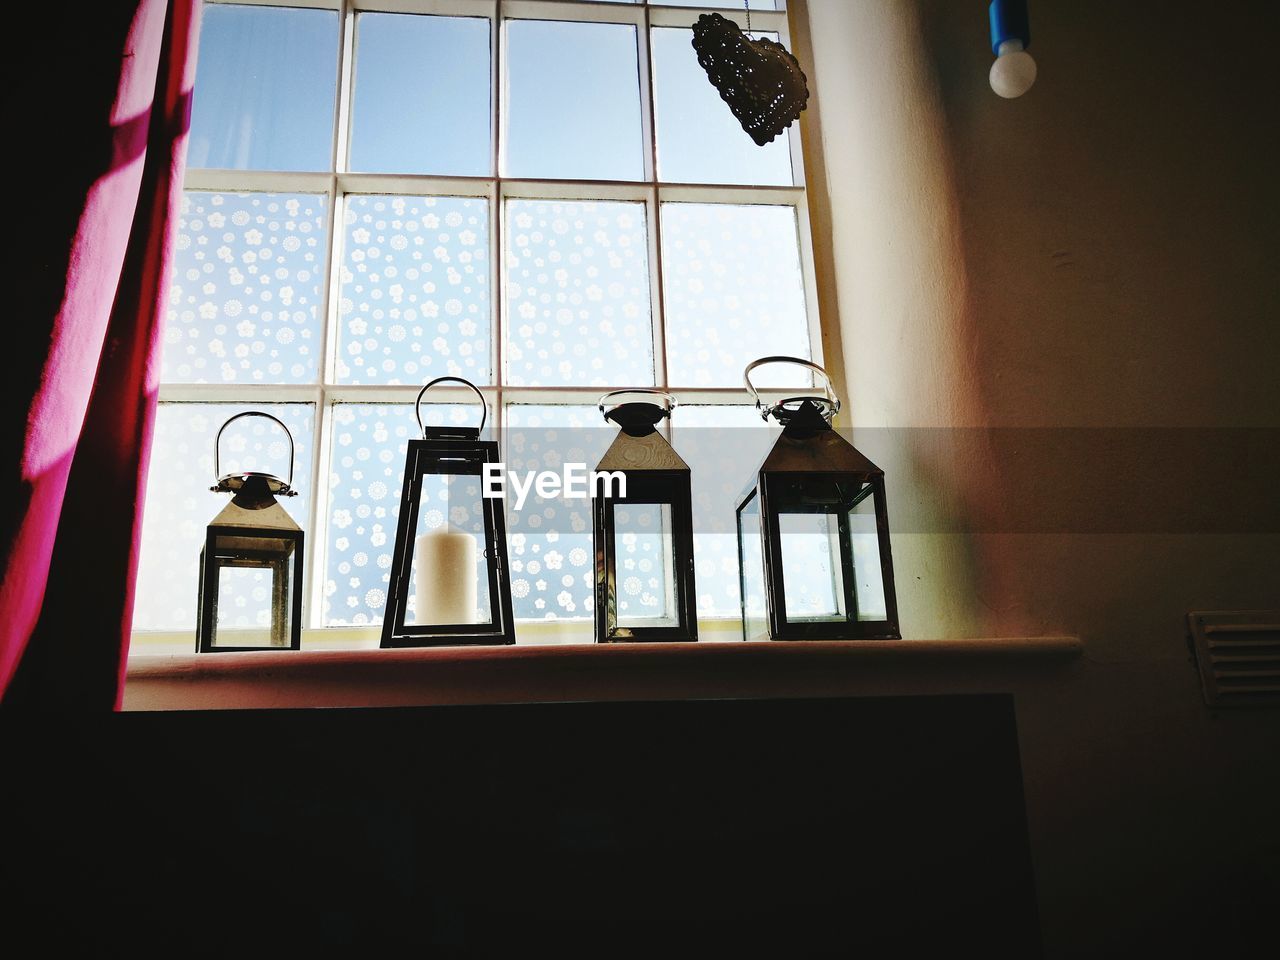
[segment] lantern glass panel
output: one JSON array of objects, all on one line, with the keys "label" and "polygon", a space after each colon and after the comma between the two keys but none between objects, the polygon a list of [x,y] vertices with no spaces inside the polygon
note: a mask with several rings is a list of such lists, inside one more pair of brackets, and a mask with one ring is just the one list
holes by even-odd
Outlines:
[{"label": "lantern glass panel", "polygon": [[887,619],[887,609],[877,523],[875,498],[871,495],[872,487],[868,484],[862,495],[848,515],[849,532],[854,572],[854,588],[858,621],[878,621]]},{"label": "lantern glass panel", "polygon": [[673,627],[679,625],[679,611],[673,571],[675,567],[671,505],[655,503],[620,503],[613,506],[614,531],[614,566],[617,584],[617,622],[620,627]]},{"label": "lantern glass panel", "polygon": [[740,560],[744,638],[748,640],[768,639],[768,624],[766,618],[766,590],[764,570],[763,540],[758,497],[754,491],[738,511],[739,548],[741,552]]},{"label": "lantern glass panel", "polygon": [[292,613],[292,592],[296,576],[297,545],[295,539],[269,537],[219,534],[212,537],[217,583],[216,618],[211,645],[216,648],[290,647],[293,632]]},{"label": "lantern glass panel", "polygon": [[416,529],[404,623],[409,626],[476,624],[493,624],[492,603],[485,545],[487,541],[479,462],[460,460],[446,463],[458,473],[423,475],[418,502]]},{"label": "lantern glass panel", "polygon": [[784,513],[778,517],[784,577],[786,619],[795,622],[837,622],[847,619],[844,584],[841,567],[840,524],[836,513],[818,512]]}]

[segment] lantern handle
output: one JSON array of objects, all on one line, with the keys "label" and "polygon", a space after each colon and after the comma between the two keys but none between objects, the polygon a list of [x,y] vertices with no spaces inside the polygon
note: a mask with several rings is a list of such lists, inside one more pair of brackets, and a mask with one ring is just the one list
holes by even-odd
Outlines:
[{"label": "lantern handle", "polygon": [[613,397],[619,396],[640,394],[664,398],[665,402],[663,416],[669,418],[672,410],[677,406],[676,398],[671,394],[660,389],[652,388],[634,388],[611,391],[602,396],[598,404],[599,411],[607,417],[606,406],[606,401]]},{"label": "lantern handle", "polygon": [[415,415],[420,433],[425,434],[425,429],[422,419],[420,407],[423,397],[430,388],[444,382],[451,382],[461,384],[471,389],[479,399],[482,407],[482,416],[478,431],[482,433],[487,420],[487,403],[480,389],[474,384],[463,378],[448,376],[444,376],[432,380],[422,387],[415,402]]},{"label": "lantern handle", "polygon": [[292,484],[294,472],[295,446],[292,433],[284,422],[271,414],[259,411],[246,411],[230,417],[220,428],[215,438],[215,480],[218,484],[222,484],[222,476],[220,468],[220,443],[222,434],[230,424],[240,419],[248,417],[261,417],[272,421],[280,427],[285,433],[289,443],[289,469],[288,478],[280,492],[285,495],[292,495]]},{"label": "lantern handle", "polygon": [[[763,365],[773,363],[787,363],[804,367],[822,375],[824,383],[824,392],[831,407],[831,414],[838,413],[841,406],[840,398],[836,395],[829,375],[823,367],[811,361],[799,358],[784,356],[771,356],[758,359],[748,364],[744,370],[744,384],[753,397],[756,408],[762,411],[762,416],[767,419],[770,408],[766,407],[756,388],[750,379],[750,372]],[[792,398],[782,402],[789,403],[802,398]]]}]

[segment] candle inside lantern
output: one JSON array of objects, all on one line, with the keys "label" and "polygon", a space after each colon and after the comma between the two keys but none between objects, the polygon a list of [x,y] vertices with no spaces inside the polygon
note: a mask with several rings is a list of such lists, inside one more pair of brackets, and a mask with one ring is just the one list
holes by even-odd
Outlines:
[{"label": "candle inside lantern", "polygon": [[477,622],[477,588],[476,541],[472,535],[449,528],[442,528],[416,537],[414,558],[416,583],[416,598],[415,623],[421,625],[472,624]]}]

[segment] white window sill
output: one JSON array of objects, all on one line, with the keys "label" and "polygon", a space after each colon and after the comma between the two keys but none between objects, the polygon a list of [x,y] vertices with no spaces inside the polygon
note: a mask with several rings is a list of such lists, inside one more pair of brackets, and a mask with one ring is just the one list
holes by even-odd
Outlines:
[{"label": "white window sill", "polygon": [[409,706],[556,701],[790,697],[986,692],[1005,690],[1028,671],[1061,668],[1083,654],[1081,641],[1067,637],[954,640],[648,643],[599,645],[586,643],[381,650],[367,649],[281,651],[211,654],[151,655],[135,650],[128,663],[124,710],[159,710]]}]

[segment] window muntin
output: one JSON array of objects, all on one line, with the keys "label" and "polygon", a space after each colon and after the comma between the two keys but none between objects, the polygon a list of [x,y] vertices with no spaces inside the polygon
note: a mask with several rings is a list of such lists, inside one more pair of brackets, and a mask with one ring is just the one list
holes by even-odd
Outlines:
[{"label": "window muntin", "polygon": [[[755,308],[737,347],[756,356],[755,344],[778,341],[794,354],[819,358],[820,342],[798,127],[771,146],[773,161],[751,174],[757,155],[744,133],[738,161],[682,171],[677,163],[670,178],[664,176],[662,157],[679,133],[663,132],[660,100],[681,96],[681,84],[695,84],[683,95],[691,103],[713,94],[700,72],[662,73],[661,32],[687,32],[700,11],[653,3],[532,2],[528,0],[388,0],[380,5],[376,0],[317,0],[316,6],[329,8],[333,30],[327,46],[328,64],[314,78],[320,87],[331,72],[337,81],[328,91],[332,106],[328,122],[327,159],[313,166],[309,160],[285,171],[267,161],[243,170],[221,169],[191,153],[186,182],[189,202],[217,194],[230,198],[307,197],[308,238],[316,243],[288,253],[312,253],[314,268],[307,273],[305,322],[312,336],[295,335],[293,343],[310,347],[304,358],[280,359],[278,339],[254,353],[253,337],[266,336],[259,325],[245,344],[227,339],[241,334],[228,324],[223,347],[248,346],[250,367],[234,366],[235,378],[223,380],[221,363],[211,370],[211,354],[201,368],[178,373],[185,352],[166,346],[161,418],[179,415],[188,403],[238,403],[236,410],[293,401],[317,412],[300,430],[298,472],[304,495],[289,503],[308,535],[306,627],[361,626],[371,637],[379,617],[377,589],[385,592],[385,584],[366,583],[378,561],[373,551],[374,524],[364,527],[369,542],[359,546],[352,537],[360,505],[348,494],[358,486],[367,498],[367,486],[378,481],[353,454],[349,465],[339,439],[347,414],[377,407],[387,433],[393,435],[387,498],[396,502],[403,468],[403,442],[414,430],[412,400],[419,386],[432,376],[454,373],[481,383],[490,402],[490,421],[507,439],[509,429],[541,422],[552,427],[591,426],[582,435],[607,439],[613,431],[601,421],[594,402],[604,390],[648,384],[672,390],[685,406],[676,413],[675,442],[696,445],[685,454],[697,460],[701,430],[678,437],[681,426],[691,429],[699,409],[747,413],[736,357],[719,355],[706,376],[698,374],[696,356],[686,360],[690,337],[698,339],[697,302],[690,300],[687,279],[665,276],[688,268],[666,234],[668,221],[675,240],[689,241],[696,233],[683,214],[706,207],[745,211],[748,221],[759,207],[774,223],[787,225],[767,244],[786,253],[777,264],[715,245],[699,254],[702,267],[718,277],[740,277],[743,299],[758,305],[761,297],[784,307]],[[620,170],[635,179],[580,179],[581,171],[569,165],[542,173],[546,180],[497,176],[512,140],[510,29],[543,24],[624,26],[633,49],[624,63],[627,82],[616,84],[623,112],[630,116],[639,150],[639,169]],[[367,53],[373,31],[360,29],[378,17],[410,18],[420,31],[436,25],[425,21],[453,18],[486,25],[488,84],[483,83],[474,65],[481,47],[473,41],[464,71],[469,79],[463,95],[470,97],[484,87],[490,108],[483,123],[472,123],[473,136],[484,139],[492,158],[481,176],[469,174],[467,168],[432,158],[445,155],[419,146],[432,138],[431,97],[420,99],[428,119],[406,134],[404,157],[398,160],[386,120],[368,112],[369,71],[361,75],[360,58]],[[541,281],[552,303],[542,304],[543,289],[536,296],[535,310],[547,309],[552,322],[560,323],[562,307],[587,311],[586,316],[571,316],[570,332],[579,337],[584,322],[589,333],[612,338],[600,365],[586,365],[574,339],[561,334],[565,354],[554,353],[556,337],[539,344],[537,330],[531,330],[535,355],[543,350],[557,359],[548,375],[541,364],[531,371],[513,348],[520,345],[520,322],[515,312],[530,296],[526,289],[515,290],[507,253],[516,248],[512,224],[521,212],[550,214],[554,210],[630,211],[626,224],[606,223],[613,254],[619,237],[628,235],[622,297],[609,295],[613,282],[602,286],[600,300],[588,298],[587,289],[602,271],[592,276],[582,258],[567,266],[554,267],[545,235],[538,241],[544,275]],[[591,611],[590,517],[584,510],[585,528],[573,527],[572,507],[558,500],[519,512],[507,509],[512,558],[519,558],[523,569],[513,575],[517,620],[590,621]],[[709,560],[698,559],[700,616],[737,616],[736,574],[731,578],[717,538],[732,530],[731,497],[714,501],[726,514],[724,522],[711,524],[717,532],[700,532]],[[168,506],[155,506],[163,498],[181,494],[187,519],[184,530],[200,534],[220,504],[195,505],[185,492],[208,485],[195,479],[182,484],[151,484],[143,559],[144,568],[154,558],[190,553],[193,569],[200,543],[158,545],[151,518],[165,515]],[[137,629],[183,631],[185,612],[166,619],[149,614],[181,588],[174,582],[163,592],[139,580]],[[465,223],[432,227],[420,219],[421,244],[414,244],[404,226],[409,213],[421,216],[432,202],[440,209],[451,206],[465,211]],[[180,313],[193,306],[175,298],[169,303],[169,338],[180,327],[183,346],[193,339],[206,354],[214,332],[193,321],[183,325]],[[753,28],[787,39],[786,15],[753,5]],[[218,52],[202,46],[197,86],[197,111],[207,75],[228,72],[217,64]],[[446,297],[438,278],[446,279],[469,251],[469,270],[449,288],[466,296]],[[573,226],[563,234],[550,233],[565,243],[592,242],[598,231]],[[249,10],[266,10],[286,18],[318,11],[256,3]],[[220,297],[230,297],[229,275],[215,280],[216,320],[224,317]],[[398,63],[383,72],[392,76],[430,73],[419,65]],[[542,456],[562,457],[563,437],[543,443]],[[350,587],[358,552],[367,554],[359,587]],[[154,476],[167,469],[170,456],[158,448],[153,463]],[[609,351],[621,339],[627,356],[611,369]],[[509,465],[516,469],[525,453],[503,447]],[[437,280],[435,290],[422,289],[427,262]],[[787,283],[761,291],[761,271],[774,284],[781,275]],[[548,579],[547,555],[560,564],[555,581]],[[344,509],[352,513],[352,524],[341,528],[335,520]],[[442,400],[466,402],[464,393],[441,392]],[[302,294],[295,274],[291,281],[295,308]],[[190,613],[190,630],[194,629],[194,590],[188,588]],[[705,9],[719,8],[734,17],[733,4],[705,4]],[[630,333],[616,324],[618,315],[635,322]],[[602,450],[583,453],[582,462],[593,465]],[[388,107],[404,111],[403,98],[388,97]],[[369,453],[383,470],[384,446]],[[207,2],[206,16],[232,4]],[[638,109],[629,107],[633,72]],[[362,219],[377,214],[386,221],[380,234],[376,222]],[[779,159],[784,141],[788,160],[786,175]],[[213,129],[198,114],[192,128]],[[266,114],[249,112],[249,129]],[[394,539],[393,518],[380,532]],[[728,416],[735,423],[756,423],[747,416]],[[370,232],[369,239],[354,235],[362,223]],[[224,123],[223,132],[234,141],[239,134]],[[214,246],[215,270],[224,270],[225,259],[218,260]],[[726,183],[696,182],[696,177],[722,179]],[[463,243],[462,232],[474,232],[474,242]],[[525,442],[537,442],[537,428],[524,437]],[[541,49],[540,55],[555,58],[560,51]],[[188,268],[184,266],[174,282],[180,286]],[[740,478],[736,474],[723,482],[736,487]],[[463,405],[464,417],[473,418],[476,411]],[[367,151],[361,146],[361,137],[372,137]],[[675,182],[675,174],[689,177],[689,183]],[[412,251],[422,250],[422,260],[412,260]],[[199,243],[188,228],[193,251]],[[436,405],[428,405],[428,419],[435,415]],[[383,138],[383,146],[375,148],[376,133]],[[399,233],[408,243],[390,242]],[[295,363],[303,363],[303,372],[295,375]],[[733,123],[726,108],[721,120]],[[339,549],[343,529],[348,543]],[[582,302],[568,302],[579,292]],[[212,237],[198,248],[208,250]],[[418,281],[416,292],[406,280]],[[199,296],[205,296],[201,274]],[[613,260],[600,261],[613,270]],[[350,269],[363,262],[364,271]],[[598,376],[583,376],[604,368]]]}]

